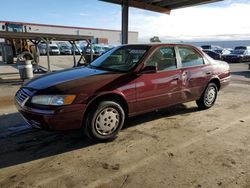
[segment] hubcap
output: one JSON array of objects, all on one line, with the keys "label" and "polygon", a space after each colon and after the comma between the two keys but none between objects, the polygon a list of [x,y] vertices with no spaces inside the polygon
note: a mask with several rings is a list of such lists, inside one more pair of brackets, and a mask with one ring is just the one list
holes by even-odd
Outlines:
[{"label": "hubcap", "polygon": [[213,87],[209,87],[211,88],[208,88],[205,98],[205,103],[208,105],[214,104],[213,103],[216,97],[216,89]]},{"label": "hubcap", "polygon": [[111,134],[115,131],[119,124],[120,120],[120,116],[118,112],[115,108],[110,107],[103,109],[97,116],[97,117],[95,121],[95,128],[98,133],[105,136]]}]

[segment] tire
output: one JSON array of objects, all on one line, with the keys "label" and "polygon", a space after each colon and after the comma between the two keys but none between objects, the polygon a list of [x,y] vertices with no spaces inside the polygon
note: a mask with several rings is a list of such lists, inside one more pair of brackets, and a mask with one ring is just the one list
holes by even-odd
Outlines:
[{"label": "tire", "polygon": [[218,89],[215,83],[209,83],[205,90],[200,98],[201,99],[196,100],[196,104],[198,105],[198,108],[202,110],[210,108],[214,105],[215,102],[217,97]]},{"label": "tire", "polygon": [[112,140],[116,138],[116,136],[122,127],[124,123],[125,118],[125,114],[123,109],[120,104],[114,101],[103,101],[101,102],[100,102],[89,111],[85,120],[84,131],[87,136],[91,139],[97,141],[103,141]]}]

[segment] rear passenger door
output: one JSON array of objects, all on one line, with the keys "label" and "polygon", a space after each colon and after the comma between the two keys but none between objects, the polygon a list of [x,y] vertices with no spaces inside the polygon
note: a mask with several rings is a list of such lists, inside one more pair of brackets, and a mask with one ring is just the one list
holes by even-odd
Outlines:
[{"label": "rear passenger door", "polygon": [[207,84],[212,76],[212,71],[211,66],[210,64],[206,64],[204,60],[202,55],[194,48],[190,46],[178,46],[178,54],[179,58],[178,58],[181,65],[182,94],[183,102],[199,99],[204,90]]}]

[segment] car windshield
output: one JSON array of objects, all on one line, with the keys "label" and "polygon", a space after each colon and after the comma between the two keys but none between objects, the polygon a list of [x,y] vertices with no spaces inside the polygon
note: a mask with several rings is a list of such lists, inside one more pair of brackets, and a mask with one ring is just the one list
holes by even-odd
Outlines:
[{"label": "car windshield", "polygon": [[236,50],[231,53],[233,54],[244,54],[246,52],[244,51],[240,50]]},{"label": "car windshield", "polygon": [[151,46],[137,46],[129,45],[127,46],[121,46],[113,49],[109,51],[92,62],[90,65],[96,68],[113,71],[123,72],[127,72],[134,68],[138,63],[142,57],[143,57],[150,47]]},{"label": "car windshield", "polygon": [[62,49],[71,49],[67,46],[61,46]]},{"label": "car windshield", "polygon": [[51,49],[58,49],[58,47],[54,46],[50,46]]}]

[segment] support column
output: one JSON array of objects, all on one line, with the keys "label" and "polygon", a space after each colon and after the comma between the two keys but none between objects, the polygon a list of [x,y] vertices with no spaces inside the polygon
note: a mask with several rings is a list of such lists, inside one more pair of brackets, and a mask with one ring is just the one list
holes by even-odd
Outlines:
[{"label": "support column", "polygon": [[75,51],[76,51],[75,41],[72,42],[72,48],[73,46],[72,50],[73,48],[73,57],[74,67],[76,67],[76,55]]},{"label": "support column", "polygon": [[123,0],[122,3],[122,44],[127,44],[128,42],[128,25],[129,15],[128,16],[129,11],[128,13],[129,8],[128,4],[128,0]]},{"label": "support column", "polygon": [[47,37],[46,40],[46,48],[47,58],[48,68],[48,72],[51,72],[50,63],[50,58],[49,45],[50,41]]},{"label": "support column", "polygon": [[91,48],[90,53],[90,62],[94,61],[93,60],[93,54],[92,50],[93,46],[92,45],[92,41],[90,41],[90,50]]}]

